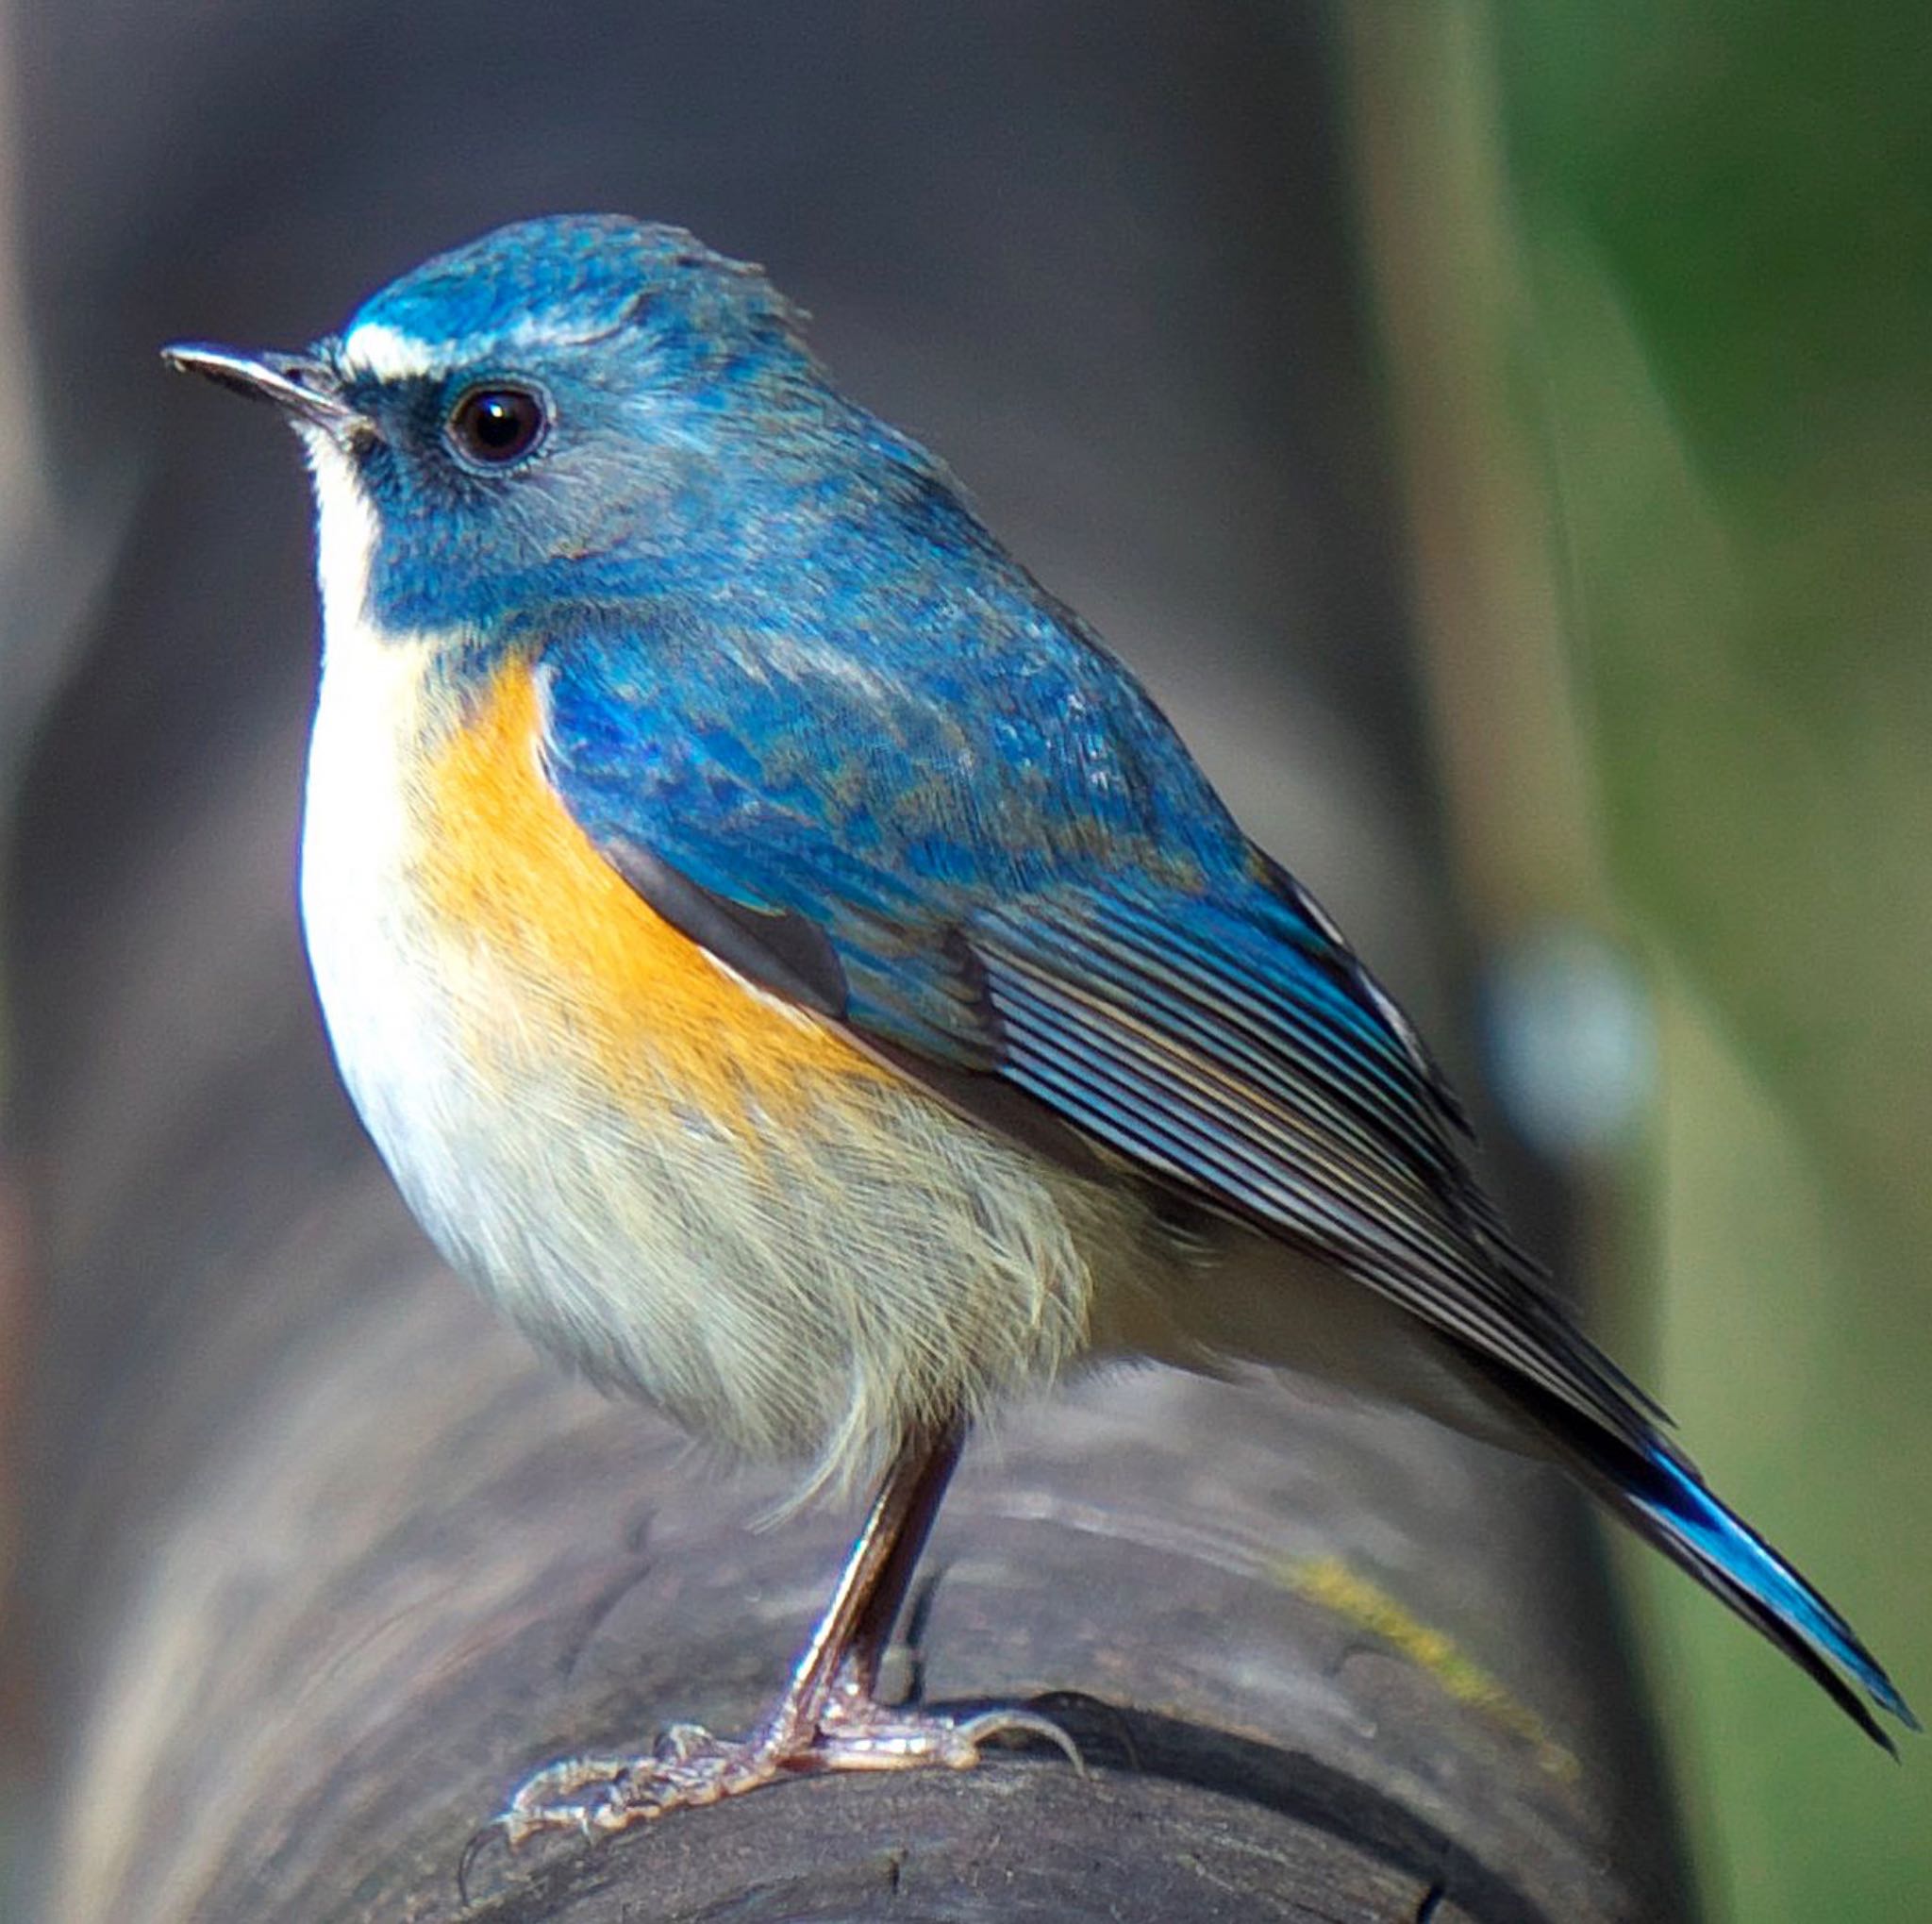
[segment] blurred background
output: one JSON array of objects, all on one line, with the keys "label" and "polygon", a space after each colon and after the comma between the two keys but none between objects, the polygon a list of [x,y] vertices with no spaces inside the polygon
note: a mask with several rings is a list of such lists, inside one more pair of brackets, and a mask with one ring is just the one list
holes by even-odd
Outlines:
[{"label": "blurred background", "polygon": [[[1322,6],[635,7],[538,22],[493,6],[114,6],[10,0],[0,20],[0,780],[13,812],[16,1136],[48,1141],[50,1106],[118,1101],[113,1057],[89,1052],[86,984],[125,962],[97,906],[240,763],[261,811],[236,832],[251,915],[283,931],[309,627],[303,498],[291,454],[254,417],[165,388],[151,354],[173,334],[295,344],[424,254],[521,213],[600,204],[686,223],[820,310],[815,340],[857,393],[938,446],[1044,576],[1142,668],[1263,838],[1313,884],[1498,1110],[1513,1209],[1574,1270],[1610,1345],[1661,1393],[1713,1480],[1845,1609],[1923,1713],[1932,1701],[1932,1338],[1927,1332],[1932,1113],[1932,25],[1906,0],[1498,5],[1400,0]],[[1624,1559],[1710,1915],[1733,1920],[1910,1920],[1932,1910],[1932,1752],[1878,1758],[1769,1649],[1656,1558]],[[41,1174],[24,1154],[0,1196],[0,1337],[18,1404],[35,1302],[19,1223]],[[223,995],[224,924],[201,918],[141,1015],[151,1029]],[[325,1077],[306,1002],[234,1012],[248,1049]],[[166,1109],[128,1102],[122,1127],[156,1129]],[[35,1362],[42,1399],[68,1379]]]},{"label": "blurred background", "polygon": [[[1493,1081],[1522,1126],[1580,1176],[1591,1268],[1606,1326],[1657,1388],[1719,1484],[1843,1603],[1918,1698],[1932,1672],[1932,1399],[1925,1395],[1932,1191],[1924,1175],[1932,1078],[1932,21],[1887,0],[1847,11],[1796,0],[1695,8],[1641,0],[1635,6],[1349,8],[1342,36],[1385,382],[1407,477],[1417,621],[1464,900],[1487,959]],[[1932,1779],[1915,1743],[1895,1774],[1813,1723],[1774,1681],[1775,1665],[1672,1576],[1632,1557],[1712,1908],[1734,1918],[1914,1918],[1932,1909]]]}]

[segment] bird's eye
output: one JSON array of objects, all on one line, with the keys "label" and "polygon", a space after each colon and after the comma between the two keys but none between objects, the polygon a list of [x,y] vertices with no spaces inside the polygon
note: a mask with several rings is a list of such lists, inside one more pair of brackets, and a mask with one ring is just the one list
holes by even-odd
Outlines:
[{"label": "bird's eye", "polygon": [[539,443],[549,422],[542,399],[528,388],[497,383],[466,391],[451,410],[445,428],[446,437],[456,453],[468,463],[496,468],[511,466],[527,457]]}]

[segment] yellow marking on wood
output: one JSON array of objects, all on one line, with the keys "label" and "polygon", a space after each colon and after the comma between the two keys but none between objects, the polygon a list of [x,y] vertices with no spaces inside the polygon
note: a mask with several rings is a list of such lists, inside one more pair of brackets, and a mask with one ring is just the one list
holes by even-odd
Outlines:
[{"label": "yellow marking on wood", "polygon": [[518,661],[505,669],[433,755],[422,790],[427,806],[419,860],[423,885],[442,921],[475,941],[519,987],[515,1005],[472,1012],[495,1032],[475,1038],[497,1054],[579,1066],[621,1101],[676,1102],[693,1114],[746,1134],[831,1094],[827,1084],[885,1081],[889,1073],[836,1032],[749,988],[654,912],[600,854],[545,778],[538,759],[542,711],[529,665]]},{"label": "yellow marking on wood", "polygon": [[1535,1748],[1541,1768],[1564,1782],[1575,1782],[1580,1773],[1575,1756],[1550,1739],[1541,1719],[1517,1700],[1499,1681],[1463,1654],[1447,1635],[1421,1622],[1385,1591],[1348,1569],[1339,1558],[1324,1558],[1286,1566],[1282,1575],[1296,1592],[1381,1639],[1432,1675],[1448,1695],[1474,1709]]}]

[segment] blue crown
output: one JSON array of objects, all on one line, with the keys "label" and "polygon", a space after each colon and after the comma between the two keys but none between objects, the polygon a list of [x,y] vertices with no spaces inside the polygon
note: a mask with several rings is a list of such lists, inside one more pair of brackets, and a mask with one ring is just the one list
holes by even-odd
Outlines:
[{"label": "blue crown", "polygon": [[350,348],[359,331],[376,330],[433,348],[445,346],[472,357],[493,343],[526,337],[535,316],[551,341],[588,342],[649,320],[655,331],[675,332],[693,346],[752,342],[796,346],[805,315],[774,288],[759,268],[718,255],[684,229],[607,214],[573,214],[510,225],[432,259],[375,294],[357,312],[339,340]]}]

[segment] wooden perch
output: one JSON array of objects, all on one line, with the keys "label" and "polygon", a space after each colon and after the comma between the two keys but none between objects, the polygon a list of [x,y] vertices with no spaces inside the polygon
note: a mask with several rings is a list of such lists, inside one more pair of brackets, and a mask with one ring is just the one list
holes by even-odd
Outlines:
[{"label": "wooden perch", "polygon": [[[1147,1373],[1118,1377],[1022,1415],[968,1467],[940,1529],[919,1627],[917,1681],[935,1701],[1047,1694],[1090,1759],[1085,1781],[1054,1757],[1000,1757],[982,1771],[798,1784],[673,1819],[608,1847],[480,1857],[477,1918],[923,1917],[1609,1919],[1674,1915],[1631,1811],[1622,1665],[1604,1643],[1591,1564],[1557,1492],[1410,1421]],[[58,1918],[220,1920],[453,1917],[461,1844],[525,1770],[555,1752],[631,1742],[674,1716],[741,1728],[769,1698],[837,1560],[837,1525],[821,1512],[754,1529],[782,1487],[770,1478],[722,1480],[666,1429],[556,1380],[441,1278],[421,1273],[357,1299],[309,1225],[272,1258],[284,1305],[316,1293],[341,1311],[295,1329],[245,1378],[213,1366],[130,1388],[206,1428],[183,1483],[158,1492],[96,1664],[85,1739],[63,1791]]]}]

